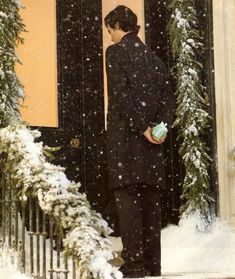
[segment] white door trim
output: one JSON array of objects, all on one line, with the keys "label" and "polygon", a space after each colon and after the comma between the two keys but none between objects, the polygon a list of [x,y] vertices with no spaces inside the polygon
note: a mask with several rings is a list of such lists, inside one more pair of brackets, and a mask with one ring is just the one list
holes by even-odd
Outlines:
[{"label": "white door trim", "polygon": [[232,147],[235,146],[235,63],[235,0],[213,0],[213,19],[214,41],[215,76],[215,87],[217,135],[218,167],[219,189],[219,213],[222,220],[229,223],[231,227],[235,230],[235,158],[232,158],[231,153]]}]

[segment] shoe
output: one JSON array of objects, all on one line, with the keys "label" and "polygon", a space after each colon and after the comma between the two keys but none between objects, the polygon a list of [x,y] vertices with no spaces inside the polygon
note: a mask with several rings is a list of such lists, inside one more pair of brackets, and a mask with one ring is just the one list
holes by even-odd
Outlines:
[{"label": "shoe", "polygon": [[127,278],[130,279],[140,279],[145,278],[145,275],[143,274],[137,275],[139,274],[131,274],[133,275],[130,274],[128,275],[123,275],[123,279]]},{"label": "shoe", "polygon": [[143,273],[128,273],[124,274],[123,272],[123,278],[136,278],[140,279],[141,278],[145,278],[145,274]]},{"label": "shoe", "polygon": [[123,277],[126,278],[143,278],[145,277],[145,273],[144,269],[131,269],[125,268],[123,265],[119,270],[123,273]]},{"label": "shoe", "polygon": [[152,270],[151,271],[149,270],[145,270],[145,276],[147,276],[154,277],[155,275],[155,277],[160,276],[161,276],[161,272],[157,270],[156,271]]}]

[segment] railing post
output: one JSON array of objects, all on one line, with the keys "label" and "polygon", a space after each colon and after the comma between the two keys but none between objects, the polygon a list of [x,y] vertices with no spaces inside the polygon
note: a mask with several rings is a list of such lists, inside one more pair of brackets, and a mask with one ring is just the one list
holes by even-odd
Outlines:
[{"label": "railing post", "polygon": [[30,275],[32,276],[34,273],[34,247],[33,234],[34,236],[33,227],[33,212],[32,197],[30,197],[29,200],[29,231],[28,233],[30,238],[29,242],[30,240]]},{"label": "railing post", "polygon": [[53,279],[54,268],[53,267],[53,222],[52,217],[50,217],[49,224],[49,229],[50,245],[50,267],[49,271],[50,275],[50,279]]},{"label": "railing post", "polygon": [[46,239],[47,235],[46,226],[46,216],[44,212],[43,214],[43,233],[42,231],[43,239],[43,279],[46,279],[46,271],[47,263],[46,248]]},{"label": "railing post", "polygon": [[1,217],[1,230],[2,240],[4,244],[5,242],[5,213],[6,201],[5,192],[5,188],[6,186],[4,174],[2,174],[1,177],[1,210],[2,208]]},{"label": "railing post", "polygon": [[7,190],[8,194],[8,203],[7,201],[8,205],[9,214],[8,223],[8,244],[10,248],[12,244],[12,204],[13,206],[12,197],[12,184],[10,179],[8,176],[8,186],[7,184],[8,192]]},{"label": "railing post", "polygon": [[22,208],[22,224],[21,228],[22,232],[21,236],[22,240],[21,251],[21,265],[22,273],[25,273],[25,205],[24,201],[21,202]]},{"label": "railing post", "polygon": [[15,250],[18,251],[19,234],[18,232],[19,230],[19,225],[18,221],[19,215],[19,203],[18,205],[19,201],[16,198],[16,192],[15,194],[15,202],[14,200],[15,208],[15,226],[14,230],[15,240]]},{"label": "railing post", "polygon": [[40,226],[39,221],[40,223],[39,214],[39,207],[40,206],[36,205],[36,259],[37,273],[36,275],[38,279],[40,276]]}]

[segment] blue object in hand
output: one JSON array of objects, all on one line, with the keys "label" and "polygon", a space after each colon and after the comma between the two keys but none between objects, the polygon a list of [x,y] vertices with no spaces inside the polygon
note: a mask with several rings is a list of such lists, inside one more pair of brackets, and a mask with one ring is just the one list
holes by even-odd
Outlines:
[{"label": "blue object in hand", "polygon": [[168,130],[167,127],[166,129],[167,124],[162,122],[161,123],[157,125],[152,128],[152,132],[151,132],[154,137],[158,140],[159,140],[167,134]]}]

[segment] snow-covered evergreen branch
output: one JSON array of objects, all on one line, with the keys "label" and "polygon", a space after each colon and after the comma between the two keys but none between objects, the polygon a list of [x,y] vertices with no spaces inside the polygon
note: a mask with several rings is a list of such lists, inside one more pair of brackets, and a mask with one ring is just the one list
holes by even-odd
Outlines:
[{"label": "snow-covered evergreen branch", "polygon": [[36,196],[43,211],[49,215],[54,217],[57,226],[61,227],[65,233],[64,244],[66,254],[76,256],[78,267],[84,279],[95,278],[103,279],[122,278],[121,274],[116,267],[111,266],[108,261],[114,257],[111,247],[111,243],[107,237],[111,231],[107,223],[100,214],[92,210],[86,196],[78,191],[80,184],[76,184],[67,180],[62,168],[47,162],[43,152],[43,144],[34,142],[35,138],[41,136],[38,131],[31,131],[26,126],[20,125],[16,126],[9,126],[0,130],[0,155],[6,159],[2,160],[3,173],[7,172],[7,176],[11,183],[16,189],[18,197],[26,201],[29,196]]},{"label": "snow-covered evergreen branch", "polygon": [[22,39],[20,37],[20,32],[24,31],[24,26],[18,12],[19,12],[20,5],[18,1],[14,0],[1,0],[0,3],[0,127],[4,127],[12,123],[18,122],[20,120],[19,107],[19,100],[24,97],[24,93],[20,82],[16,74],[14,69],[15,63],[18,59],[16,54],[15,49],[18,44],[22,42]]},{"label": "snow-covered evergreen branch", "polygon": [[177,97],[177,117],[174,124],[178,129],[178,139],[181,143],[179,152],[182,158],[185,168],[185,176],[183,186],[183,191],[182,198],[185,202],[181,209],[184,214],[189,214],[193,211],[198,210],[203,218],[207,218],[209,215],[210,204],[213,200],[210,194],[210,187],[208,170],[211,160],[208,154],[208,148],[203,138],[209,126],[210,118],[208,111],[209,103],[207,93],[202,83],[201,78],[202,66],[197,57],[202,50],[202,39],[199,32],[197,15],[194,6],[194,0],[172,0],[170,6],[172,13],[171,19],[168,26],[173,54],[176,61],[176,65],[173,70],[177,83],[177,89],[176,93]]}]

